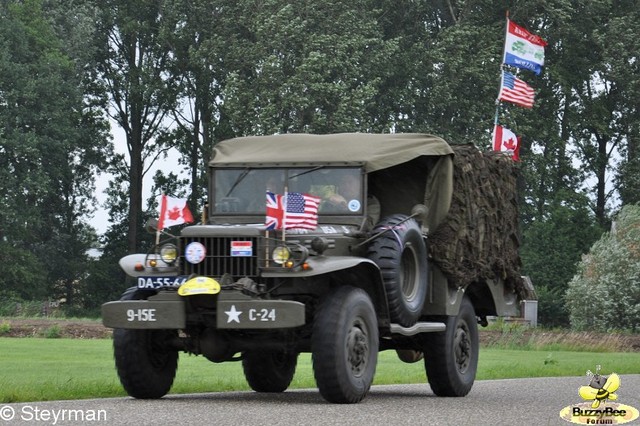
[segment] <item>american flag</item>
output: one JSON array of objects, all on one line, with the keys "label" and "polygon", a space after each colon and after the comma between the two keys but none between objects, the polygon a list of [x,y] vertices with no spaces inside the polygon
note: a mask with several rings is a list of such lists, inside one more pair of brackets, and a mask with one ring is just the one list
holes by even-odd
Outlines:
[{"label": "american flag", "polygon": [[535,94],[533,89],[528,84],[517,78],[512,74],[503,70],[501,87],[498,99],[501,100],[510,102],[528,108],[533,108]]},{"label": "american flag", "polygon": [[267,191],[266,198],[266,219],[265,224],[267,230],[283,229],[309,229],[313,230],[317,228],[318,218],[318,209],[321,199],[312,195],[295,192],[282,195],[278,195]]}]

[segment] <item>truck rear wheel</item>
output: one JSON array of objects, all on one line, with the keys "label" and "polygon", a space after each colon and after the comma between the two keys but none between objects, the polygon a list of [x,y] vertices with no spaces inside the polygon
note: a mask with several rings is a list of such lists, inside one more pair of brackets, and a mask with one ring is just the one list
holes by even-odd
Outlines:
[{"label": "truck rear wheel", "polygon": [[425,367],[429,384],[434,393],[439,396],[449,396],[458,397],[467,395],[472,388],[476,375],[479,351],[477,320],[473,306],[468,298],[464,296],[458,315],[449,317],[446,322],[446,331],[436,333],[427,333],[424,338],[424,345]]},{"label": "truck rear wheel", "polygon": [[382,219],[371,233],[376,234],[384,230],[389,230],[376,238],[370,245],[368,251],[368,257],[378,265],[381,271],[388,301],[391,322],[407,327],[414,325],[421,315],[427,293],[427,251],[420,227],[416,221],[411,219],[401,223],[408,216],[398,214]]},{"label": "truck rear wheel", "polygon": [[285,391],[289,386],[294,376],[297,363],[298,354],[293,352],[277,351],[247,351],[243,353],[242,365],[245,377],[250,387],[257,392],[276,393]]},{"label": "truck rear wheel", "polygon": [[[170,346],[170,342],[178,332],[174,330],[148,330],[114,329],[113,334],[114,355],[117,372],[121,382],[128,395],[141,399],[154,399],[162,397],[168,393],[173,383],[177,369],[178,351]],[[131,289],[122,296],[120,300],[142,300],[145,296]]]},{"label": "truck rear wheel", "polygon": [[313,325],[312,346],[312,357],[315,380],[321,394],[326,401],[337,403],[355,403],[361,401],[367,394],[373,381],[377,362],[379,340],[377,318],[371,299],[365,291],[347,286],[339,288],[335,293],[328,296],[317,312]]}]

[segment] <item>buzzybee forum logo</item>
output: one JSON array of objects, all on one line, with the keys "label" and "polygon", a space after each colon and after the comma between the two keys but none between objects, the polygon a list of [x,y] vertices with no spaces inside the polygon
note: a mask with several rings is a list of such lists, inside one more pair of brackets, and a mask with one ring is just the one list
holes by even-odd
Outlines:
[{"label": "buzzybee forum logo", "polygon": [[601,365],[597,365],[595,374],[587,370],[587,376],[590,380],[588,385],[581,386],[578,391],[579,395],[585,402],[568,406],[564,408],[560,411],[560,417],[565,420],[576,424],[591,425],[616,425],[630,422],[638,418],[640,414],[636,408],[616,402],[619,398],[615,392],[621,387],[621,379],[619,375],[613,372],[607,376],[600,374]]}]

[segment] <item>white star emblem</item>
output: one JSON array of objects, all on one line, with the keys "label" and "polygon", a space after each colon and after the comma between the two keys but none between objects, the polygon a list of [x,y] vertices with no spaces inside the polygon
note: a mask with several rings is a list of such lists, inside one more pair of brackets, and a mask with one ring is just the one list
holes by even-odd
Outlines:
[{"label": "white star emblem", "polygon": [[229,311],[225,311],[225,315],[227,313],[228,317],[227,323],[235,322],[240,323],[240,319],[239,318],[242,311],[237,311],[235,305],[232,305]]}]

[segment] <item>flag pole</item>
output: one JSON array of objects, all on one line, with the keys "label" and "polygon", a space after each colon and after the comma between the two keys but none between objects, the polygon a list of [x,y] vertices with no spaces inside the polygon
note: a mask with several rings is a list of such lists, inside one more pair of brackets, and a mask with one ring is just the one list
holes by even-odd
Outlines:
[{"label": "flag pole", "polygon": [[288,193],[288,185],[285,185],[284,189],[283,204],[283,209],[282,230],[282,242],[284,243],[286,240],[286,227],[287,223],[286,218],[287,213]]},{"label": "flag pole", "polygon": [[[165,201],[165,196],[164,192],[161,193],[160,210],[160,215],[164,214],[163,213],[163,204]],[[160,231],[159,226],[156,226],[156,243],[155,241],[156,248],[159,244],[160,236]]]},{"label": "flag pole", "polygon": [[501,63],[500,68],[500,84],[498,96],[496,99],[496,109],[494,119],[494,129],[498,125],[499,121],[500,108],[501,104],[499,97],[502,87],[503,82],[504,62],[506,47],[507,34],[509,29],[509,11],[508,8],[505,12],[506,23],[505,26],[505,40],[503,44],[503,50]]},{"label": "flag pole", "polygon": [[[265,240],[264,244],[265,250],[265,257],[264,259],[265,263],[264,267],[269,267],[269,263],[271,252],[270,248],[271,244],[270,239],[270,231],[267,227],[267,229],[265,229]],[[269,188],[266,188],[266,198],[267,204],[265,210],[265,223],[268,210],[269,192]]]}]

